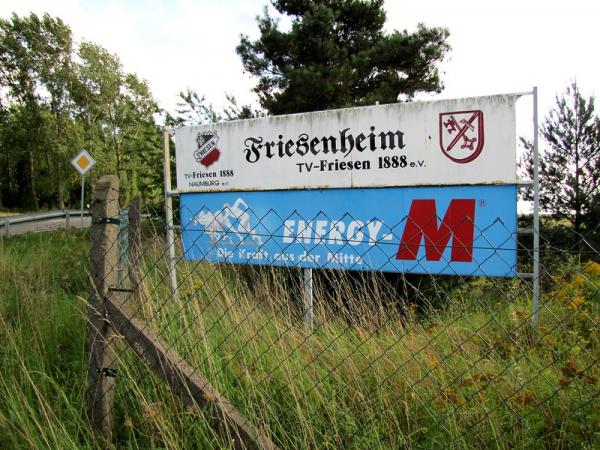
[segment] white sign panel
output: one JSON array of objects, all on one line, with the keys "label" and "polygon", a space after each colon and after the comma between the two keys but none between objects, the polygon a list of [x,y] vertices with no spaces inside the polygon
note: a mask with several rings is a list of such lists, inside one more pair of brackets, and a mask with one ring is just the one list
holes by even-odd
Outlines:
[{"label": "white sign panel", "polygon": [[96,162],[86,150],[81,150],[71,161],[71,163],[76,170],[82,175],[91,169]]},{"label": "white sign panel", "polygon": [[514,105],[518,95],[499,95],[495,96],[428,102],[402,103],[253,119],[181,128],[175,131],[178,190],[187,191],[277,190],[284,189],[483,184],[512,184],[516,182],[516,146]]}]

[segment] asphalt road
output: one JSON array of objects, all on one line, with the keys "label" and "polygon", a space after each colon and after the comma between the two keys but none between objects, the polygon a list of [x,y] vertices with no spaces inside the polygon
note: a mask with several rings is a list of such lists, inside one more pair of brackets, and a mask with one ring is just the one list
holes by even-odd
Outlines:
[{"label": "asphalt road", "polygon": [[[36,220],[35,222],[15,223],[11,223],[9,227],[9,236],[17,235],[32,232],[39,232],[68,228],[67,219],[63,217],[61,218],[55,218]],[[71,215],[69,224],[70,228],[81,228],[81,220],[80,216]],[[0,222],[0,237],[7,237],[6,227]],[[91,223],[91,217],[84,217],[83,228],[88,228]]]}]

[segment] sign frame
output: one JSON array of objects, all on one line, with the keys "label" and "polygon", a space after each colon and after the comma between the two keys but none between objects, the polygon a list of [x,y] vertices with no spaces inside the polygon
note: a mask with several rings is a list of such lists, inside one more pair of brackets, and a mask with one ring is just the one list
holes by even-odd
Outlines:
[{"label": "sign frame", "polygon": [[[522,96],[531,96],[532,100],[533,144],[533,180],[518,180],[516,173],[516,163],[514,172],[510,179],[490,184],[512,184],[516,186],[531,186],[533,190],[533,222],[532,226],[533,236],[533,268],[532,273],[516,273],[517,277],[532,280],[532,293],[533,297],[532,316],[532,324],[535,328],[538,323],[538,314],[541,297],[540,286],[540,266],[539,223],[540,209],[539,152],[538,87],[534,86],[531,90],[504,95],[516,99]],[[173,196],[179,196],[183,194],[198,191],[182,184],[178,178],[175,190],[171,188],[170,171],[170,134],[174,136],[176,141],[177,129],[165,127],[163,131],[163,160],[166,218],[167,224],[173,224],[173,210],[171,206],[171,200]],[[166,236],[169,249],[169,273],[171,291],[174,297],[177,292],[176,274],[174,249],[174,234],[173,227],[166,226]],[[304,269],[305,281],[306,281],[304,302],[305,306],[305,323],[312,329],[312,269]],[[213,152],[212,157],[208,158],[212,164],[217,162],[221,157],[220,152]],[[217,188],[203,190],[207,192],[220,192]],[[462,110],[474,110],[476,106],[468,106]],[[516,120],[513,120],[513,129],[516,134]],[[460,102],[466,99],[451,100]],[[307,293],[311,297],[307,299]],[[517,228],[517,233],[521,232]]]},{"label": "sign frame", "polygon": [[[488,98],[511,97],[515,101],[522,96],[532,96],[533,122],[533,180],[517,180],[516,168],[508,180],[497,180],[488,184],[524,186],[532,186],[534,194],[533,209],[533,232],[534,236],[533,253],[533,273],[517,273],[516,275],[523,279],[531,279],[533,287],[533,302],[532,325],[537,326],[539,304],[541,295],[539,281],[539,157],[538,138],[539,134],[538,125],[538,89],[535,85],[531,91],[527,91],[497,96],[492,96]],[[163,128],[164,144],[163,149],[164,157],[163,162],[165,174],[164,186],[165,190],[166,220],[172,224],[173,210],[168,207],[172,197],[199,191],[182,184],[178,177],[176,188],[171,188],[169,163],[170,159],[170,150],[169,143],[171,134],[177,142],[178,130],[173,128]],[[174,264],[169,266],[171,285],[171,290],[176,293],[176,269]],[[173,242],[174,236],[173,228],[166,227],[167,241]],[[220,152],[214,152],[212,157],[207,159],[213,164],[222,158]],[[477,105],[462,106],[462,111],[478,110]],[[458,99],[449,101],[464,105],[464,101],[474,100],[478,98]],[[224,188],[214,187],[209,189],[204,189],[203,192],[221,192]],[[305,298],[305,306],[309,307],[308,313],[312,308],[312,299]],[[305,279],[312,280],[311,269],[305,269]],[[249,188],[240,188],[239,191],[256,190],[256,185]],[[446,186],[469,184],[469,183],[455,182]],[[174,259],[172,244],[169,248],[169,255]],[[516,134],[515,120],[511,120],[512,126]],[[452,111],[461,111],[458,107]],[[337,186],[325,186],[332,189]],[[515,143],[511,150],[517,148]],[[328,113],[336,114],[335,110]],[[417,102],[423,104],[429,102]],[[521,232],[518,228],[517,233]]]}]

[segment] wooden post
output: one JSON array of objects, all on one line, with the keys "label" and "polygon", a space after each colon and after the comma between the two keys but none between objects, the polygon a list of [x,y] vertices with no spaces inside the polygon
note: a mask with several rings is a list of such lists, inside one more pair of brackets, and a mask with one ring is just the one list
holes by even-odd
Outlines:
[{"label": "wooden post", "polygon": [[89,297],[88,316],[88,346],[89,350],[88,381],[88,417],[92,425],[108,439],[112,439],[113,423],[112,411],[114,400],[114,371],[116,363],[115,334],[106,317],[106,300],[110,287],[114,287],[117,282],[118,248],[117,241],[118,237],[119,197],[119,179],[115,176],[102,176],[96,185],[93,193],[91,209],[92,218],[91,231],[90,269],[92,284]]},{"label": "wooden post", "polygon": [[277,446],[271,441],[269,437],[251,423],[222,395],[203,378],[173,350],[143,321],[133,315],[123,301],[119,301],[110,296],[106,300],[107,312],[112,324],[139,357],[161,378],[166,382],[174,393],[178,394],[186,406],[203,414],[208,420],[209,424],[219,432],[225,441],[227,447],[236,450],[278,450]]}]

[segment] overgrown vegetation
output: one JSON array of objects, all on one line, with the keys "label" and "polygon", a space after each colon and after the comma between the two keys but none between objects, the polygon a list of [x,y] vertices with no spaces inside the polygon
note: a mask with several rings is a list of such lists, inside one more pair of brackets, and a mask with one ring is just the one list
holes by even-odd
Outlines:
[{"label": "overgrown vegetation", "polygon": [[91,179],[102,173],[117,173],[122,179],[124,199],[143,193],[147,202],[156,202],[160,197],[161,180],[157,170],[161,163],[160,130],[153,116],[160,111],[147,83],[136,75],[123,70],[119,58],[102,47],[90,42],[74,43],[70,27],[60,19],[45,14],[41,17],[34,14],[24,17],[14,15],[9,19],[0,19],[0,174],[0,206],[35,210],[42,206],[63,208],[77,199],[78,177],[69,162],[81,148],[86,148],[98,162]]},{"label": "overgrown vegetation", "polygon": [[[430,303],[424,298],[409,298],[369,276],[348,284],[338,272],[335,293],[325,284],[316,286],[318,300],[328,291],[329,303],[318,302],[315,333],[307,333],[299,320],[295,280],[270,271],[242,275],[239,268],[192,263],[179,264],[181,295],[177,301],[169,300],[164,271],[162,241],[153,237],[145,242],[148,300],[138,311],[154,329],[255,423],[264,426],[282,448],[560,448],[596,448],[600,443],[598,324],[600,319],[600,264],[573,256],[563,258],[546,282],[538,332],[530,328],[531,300],[527,283],[516,280],[478,278],[450,289],[432,286],[427,296],[443,296],[450,301]],[[82,234],[59,232],[0,240],[0,336],[3,343],[0,364],[0,448],[103,448],[108,445],[90,431],[84,418],[86,379],[85,325],[88,282],[86,271],[87,238]],[[221,444],[202,418],[186,412],[167,390],[124,346],[121,351],[115,408],[116,436],[113,445],[119,448],[218,448]]]},{"label": "overgrown vegetation", "polygon": [[[569,221],[577,232],[594,230],[600,219],[600,185],[598,175],[600,171],[600,119],[595,110],[595,96],[590,96],[586,99],[580,91],[577,83],[573,80],[562,94],[556,96],[554,108],[550,110],[541,125],[541,136],[547,145],[541,147],[539,158],[540,166],[540,206],[555,218]],[[522,137],[521,142],[525,148],[526,152],[521,161],[521,168],[527,177],[533,180],[533,144]],[[533,200],[532,188],[523,192],[524,199]]]}]

